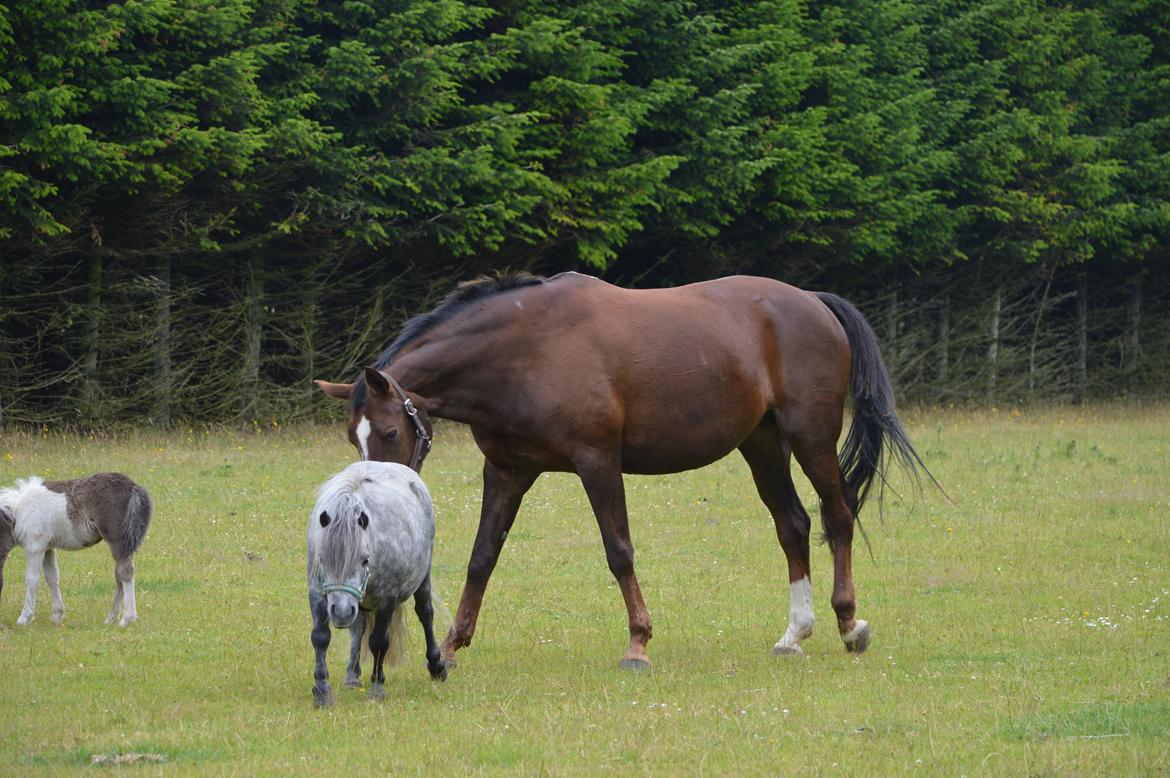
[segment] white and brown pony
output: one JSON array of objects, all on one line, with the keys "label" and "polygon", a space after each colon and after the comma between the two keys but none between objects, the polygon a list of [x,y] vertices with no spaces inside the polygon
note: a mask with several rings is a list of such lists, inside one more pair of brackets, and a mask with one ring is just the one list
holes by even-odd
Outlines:
[{"label": "white and brown pony", "polygon": [[107,625],[120,617],[119,625],[124,627],[137,620],[133,555],[143,541],[152,517],[152,502],[146,490],[121,473],[99,473],[85,478],[65,481],[45,481],[38,477],[18,480],[15,487],[0,490],[0,588],[2,592],[4,564],[13,546],[22,546],[26,555],[26,596],[17,624],[26,626],[35,616],[37,588],[42,571],[52,597],[52,621],[58,625],[65,617],[55,550],[80,550],[105,539],[114,557],[116,586],[112,606],[106,620]]}]

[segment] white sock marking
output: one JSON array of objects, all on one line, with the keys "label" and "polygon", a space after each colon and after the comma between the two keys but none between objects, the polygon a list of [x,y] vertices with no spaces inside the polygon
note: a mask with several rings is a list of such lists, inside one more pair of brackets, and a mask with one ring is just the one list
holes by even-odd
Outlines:
[{"label": "white sock marking", "polygon": [[801,640],[811,635],[815,621],[813,606],[810,580],[807,576],[790,583],[790,607],[789,622],[786,632],[776,645],[777,648],[798,648]]}]

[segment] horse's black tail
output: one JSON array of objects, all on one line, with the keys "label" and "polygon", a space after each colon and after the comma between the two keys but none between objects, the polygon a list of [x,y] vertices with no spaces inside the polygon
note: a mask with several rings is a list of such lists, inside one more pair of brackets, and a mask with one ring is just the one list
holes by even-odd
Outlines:
[{"label": "horse's black tail", "polygon": [[856,496],[856,504],[850,506],[856,515],[866,500],[876,475],[885,486],[888,461],[885,454],[887,445],[893,457],[913,481],[917,488],[921,487],[921,472],[939,486],[913,447],[896,413],[892,383],[882,357],[875,332],[860,312],[844,299],[830,293],[818,292],[817,297],[832,311],[845,330],[851,351],[851,391],[853,398],[853,419],[838,458],[848,494]]},{"label": "horse's black tail", "polygon": [[148,492],[142,487],[137,484],[132,484],[130,490],[126,507],[117,549],[122,558],[128,557],[136,551],[143,541],[151,521],[153,508],[152,502]]}]

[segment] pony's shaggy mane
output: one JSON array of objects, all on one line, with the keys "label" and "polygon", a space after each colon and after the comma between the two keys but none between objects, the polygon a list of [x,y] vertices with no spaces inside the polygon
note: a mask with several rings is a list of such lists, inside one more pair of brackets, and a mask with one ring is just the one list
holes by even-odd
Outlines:
[{"label": "pony's shaggy mane", "polygon": [[[430,311],[417,315],[405,322],[398,336],[379,356],[373,365],[377,368],[385,368],[401,351],[404,347],[442,323],[450,320],[475,302],[517,288],[543,284],[548,279],[523,271],[497,271],[493,276],[484,275],[472,280],[461,282],[436,306]],[[355,409],[364,406],[366,399],[366,384],[363,376],[359,375],[353,384],[352,403]]]},{"label": "pony's shaggy mane", "polygon": [[[339,578],[347,578],[359,566],[361,553],[360,534],[363,530],[358,526],[358,517],[365,508],[357,492],[360,483],[360,478],[335,477],[322,486],[317,506],[329,515],[332,521],[322,529],[317,551],[321,563],[327,573]],[[320,521],[320,511],[314,515],[313,521]]]},{"label": "pony's shaggy mane", "polygon": [[44,482],[42,478],[38,476],[31,476],[31,477],[19,479],[15,482],[15,486],[0,489],[0,501],[12,501],[13,505],[26,491],[31,491],[38,488],[42,488]]}]

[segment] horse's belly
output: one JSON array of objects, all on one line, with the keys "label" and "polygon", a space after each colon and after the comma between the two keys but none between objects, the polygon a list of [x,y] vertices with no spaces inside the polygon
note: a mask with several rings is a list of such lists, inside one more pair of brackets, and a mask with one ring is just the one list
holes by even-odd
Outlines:
[{"label": "horse's belly", "polygon": [[751,424],[737,420],[725,420],[726,424],[704,425],[704,429],[666,430],[656,435],[631,439],[627,437],[622,450],[622,468],[624,472],[635,474],[665,474],[700,468],[719,460],[735,449],[759,422],[757,417]]}]

